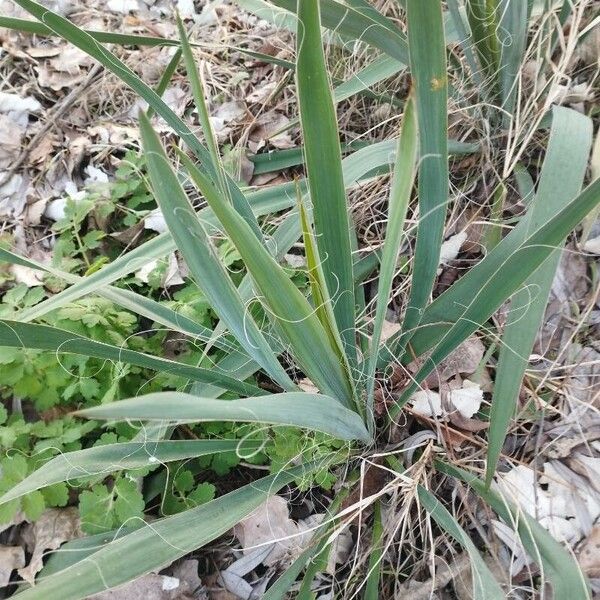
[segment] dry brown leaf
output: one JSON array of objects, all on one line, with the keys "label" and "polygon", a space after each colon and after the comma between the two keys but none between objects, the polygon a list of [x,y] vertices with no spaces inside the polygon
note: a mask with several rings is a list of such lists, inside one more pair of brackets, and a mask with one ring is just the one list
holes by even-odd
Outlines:
[{"label": "dry brown leaf", "polygon": [[19,546],[2,546],[0,548],[0,588],[7,586],[10,582],[12,572],[16,569],[22,568],[25,564],[25,556],[23,548]]},{"label": "dry brown leaf", "polygon": [[34,269],[23,265],[13,264],[10,268],[16,283],[22,283],[29,287],[35,287],[43,284],[43,272],[37,269]]},{"label": "dry brown leaf", "polygon": [[61,509],[52,508],[46,510],[36,522],[28,525],[23,535],[26,541],[28,549],[32,554],[29,564],[18,570],[19,575],[30,584],[34,583],[35,576],[41,569],[43,565],[43,557],[48,550],[54,550],[58,548],[65,542],[81,536],[79,516],[77,508],[72,507]]},{"label": "dry brown leaf", "polygon": [[573,409],[582,413],[588,411],[590,407],[595,407],[600,406],[600,352],[591,347],[583,347],[578,344],[573,344],[569,350],[568,355],[568,362],[570,366],[567,371],[568,375],[565,386],[566,392],[572,397],[578,400],[578,405]]},{"label": "dry brown leaf", "polygon": [[209,600],[239,600],[239,598],[223,587],[223,583],[219,572],[216,572],[209,575],[204,578],[205,585],[208,590],[208,596]]},{"label": "dry brown leaf", "polygon": [[171,576],[152,573],[143,576],[133,581],[113,589],[102,592],[91,597],[90,600],[136,600],[140,599],[149,600],[200,600],[207,597],[203,594],[198,595],[196,591],[201,588],[202,582],[198,576],[198,560],[187,560],[173,568]]},{"label": "dry brown leaf", "polygon": [[279,173],[275,172],[271,172],[269,173],[262,173],[253,177],[251,181],[251,185],[259,187],[271,182],[278,177],[279,177]]},{"label": "dry brown leaf", "polygon": [[32,97],[22,97],[16,94],[11,94],[0,91],[0,112],[8,117],[17,125],[23,129],[27,128],[30,113],[39,111],[41,108],[39,101]]},{"label": "dry brown leaf", "polygon": [[271,543],[275,543],[272,551],[262,563],[266,566],[272,566],[282,562],[289,563],[301,553],[305,545],[310,538],[310,534],[302,533],[297,523],[290,519],[287,502],[283,497],[275,495],[270,497],[250,515],[238,523],[233,529],[233,533],[239,540],[245,554],[249,553],[258,546]]},{"label": "dry brown leaf", "polygon": [[42,45],[38,46],[33,46],[26,49],[26,52],[30,57],[38,59],[41,58],[50,58],[58,56],[61,52],[61,48],[57,46],[51,46],[46,43]]},{"label": "dry brown leaf", "polygon": [[[543,475],[537,478],[533,469],[525,465],[519,465],[508,472],[498,475],[495,486],[498,492],[508,500],[519,504],[521,508],[530,514],[535,514],[540,524],[547,529],[557,540],[575,543],[591,530],[593,522],[600,516],[600,495],[592,486],[590,480],[574,472],[560,461],[553,460],[543,464]],[[590,459],[596,461],[600,459]]]},{"label": "dry brown leaf", "polygon": [[585,258],[571,247],[567,247],[563,253],[552,284],[551,291],[552,296],[559,301],[564,303],[571,302],[578,302],[584,299],[589,289],[589,280],[587,276],[587,270],[588,266]]},{"label": "dry brown leaf", "polygon": [[592,530],[590,534],[584,540],[578,552],[578,560],[582,570],[589,578],[600,578],[600,525],[596,525]]},{"label": "dry brown leaf", "polygon": [[478,412],[483,401],[483,392],[478,384],[465,379],[461,388],[451,389],[448,394],[449,401],[465,419],[470,419]]},{"label": "dry brown leaf", "polygon": [[429,390],[421,390],[416,392],[410,397],[409,402],[412,406],[413,411],[418,414],[429,417],[437,417],[442,416],[444,412],[442,406],[441,397],[439,393]]},{"label": "dry brown leaf", "polygon": [[120,147],[127,146],[139,141],[140,134],[138,128],[118,124],[109,122],[105,122],[87,128],[87,132],[92,139],[97,140],[103,144],[108,144],[115,145]]},{"label": "dry brown leaf", "polygon": [[27,191],[29,186],[29,180],[18,174],[14,174],[4,185],[0,185],[0,217],[9,217],[16,218],[20,216],[25,208]]},{"label": "dry brown leaf", "polygon": [[47,162],[54,157],[54,150],[58,143],[57,137],[54,133],[49,133],[44,136],[42,140],[32,148],[29,154],[29,163],[38,167],[42,166]]},{"label": "dry brown leaf", "polygon": [[92,61],[86,53],[73,46],[68,46],[62,47],[59,55],[49,59],[37,67],[38,75],[38,82],[41,87],[46,87],[58,91],[64,88],[71,88],[81,81],[85,74],[85,69],[91,65]]},{"label": "dry brown leaf", "polygon": [[583,251],[594,254],[600,254],[600,237],[596,237],[587,240],[583,246]]},{"label": "dry brown leaf", "polygon": [[270,111],[261,115],[256,121],[249,135],[249,146],[252,151],[256,152],[268,143],[278,149],[287,149],[294,148],[295,146],[288,131],[276,133],[289,124],[289,119],[284,115],[275,111]]},{"label": "dry brown leaf", "polygon": [[462,231],[452,236],[445,241],[443,243],[440,250],[440,256],[439,263],[442,265],[447,264],[456,259],[460,251],[462,246],[467,239],[468,236],[466,231]]},{"label": "dry brown leaf", "polygon": [[309,378],[304,378],[298,382],[298,385],[304,392],[309,393],[319,393],[318,389]]},{"label": "dry brown leaf", "polygon": [[461,249],[466,252],[471,253],[478,253],[482,251],[483,247],[482,243],[483,227],[481,220],[480,211],[474,208],[467,207],[461,214],[456,225],[456,231],[466,231],[466,238]]},{"label": "dry brown leaf", "polygon": [[247,101],[251,103],[264,103],[275,90],[277,88],[278,82],[274,81],[258,87],[252,92],[246,96]]},{"label": "dry brown leaf", "polygon": [[0,169],[5,169],[9,168],[19,155],[22,147],[23,129],[11,118],[5,114],[0,114]]},{"label": "dry brown leaf", "polygon": [[400,331],[401,327],[400,323],[388,321],[387,319],[384,321],[381,333],[381,340],[380,340],[382,344],[391,337],[399,331]]},{"label": "dry brown leaf", "polygon": [[[441,384],[446,382],[457,375],[472,375],[476,370],[483,358],[485,351],[485,347],[481,341],[475,335],[466,340],[448,355],[425,380],[424,387],[431,388],[439,388]],[[419,359],[406,367],[414,375],[424,363],[424,359]]]},{"label": "dry brown leaf", "polygon": [[244,102],[235,100],[223,103],[217,107],[210,117],[211,124],[218,141],[223,142],[227,140],[232,130],[232,126],[237,123],[242,121],[248,113],[247,108]]}]

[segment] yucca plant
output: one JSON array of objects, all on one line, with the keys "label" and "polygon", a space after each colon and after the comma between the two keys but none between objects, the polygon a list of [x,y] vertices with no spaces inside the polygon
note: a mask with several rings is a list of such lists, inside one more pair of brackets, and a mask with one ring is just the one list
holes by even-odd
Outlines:
[{"label": "yucca plant", "polygon": [[[515,306],[525,302],[518,292],[527,284],[541,289],[535,303],[529,304],[524,327],[506,327],[492,406],[486,482],[439,457],[428,466],[466,483],[501,519],[514,528],[558,598],[587,598],[590,590],[574,559],[529,515],[523,513],[489,488],[515,400],[557,263],[557,250],[580,221],[600,203],[600,182],[596,180],[581,192],[591,140],[590,120],[566,107],[551,110],[550,138],[537,188],[524,217],[506,236],[499,238],[482,260],[434,301],[430,300],[438,268],[449,195],[448,153],[477,152],[479,147],[447,140],[448,73],[443,11],[441,0],[406,0],[408,37],[391,21],[362,0],[342,4],[332,0],[274,0],[274,6],[241,0],[240,5],[287,24],[297,32],[296,82],[307,180],[244,193],[225,171],[210,123],[206,92],[181,21],[179,41],[84,31],[31,0],[14,0],[40,23],[3,18],[0,25],[41,34],[57,34],[80,48],[124,81],[172,128],[190,153],[178,149],[169,156],[145,112],[140,114],[142,145],[155,198],[170,229],[87,277],[77,278],[2,249],[3,260],[51,272],[71,284],[66,290],[0,324],[0,345],[92,356],[178,374],[190,381],[184,391],[149,394],[80,411],[79,416],[99,420],[132,420],[146,423],[138,440],[79,451],[54,458],[0,498],[2,504],[54,483],[107,472],[116,464],[130,469],[147,466],[150,459],[164,463],[237,448],[237,442],[169,439],[178,424],[207,421],[233,421],[292,426],[325,433],[348,443],[345,452],[328,457],[329,464],[356,463],[373,452],[389,420],[375,418],[374,401],[377,380],[384,378],[388,365],[428,357],[389,411],[392,420],[434,367],[476,331],[489,328],[490,317],[510,298]],[[166,565],[223,534],[283,487],[301,479],[324,464],[301,464],[251,483],[198,507],[139,528],[91,550],[17,595],[21,598],[78,599],[121,584]],[[322,43],[323,26],[350,40],[360,40],[384,52],[357,79],[373,83],[409,67],[413,86],[404,104],[398,140],[366,146],[342,160],[334,103],[364,89],[354,81],[331,88]],[[78,337],[69,332],[33,323],[37,318],[85,294],[97,294],[173,330],[226,351],[226,357],[209,370]],[[509,122],[515,110],[518,75],[531,14],[523,0],[468,1],[465,8],[454,0],[447,4],[474,81],[485,81],[486,101],[501,104]],[[176,249],[183,255],[193,277],[222,323],[213,331],[149,299],[111,284],[147,262]],[[369,265],[378,267],[378,289],[367,338],[364,334],[364,263],[356,260],[357,238],[348,211],[346,187],[390,164],[394,170],[389,191],[386,237],[380,253],[368,256]],[[507,597],[469,536],[432,492],[415,480],[418,501],[444,531],[469,553],[475,599]],[[383,327],[411,200],[418,203],[419,215],[410,291],[400,332],[382,344]],[[169,44],[180,47],[157,91],[151,90],[102,43]],[[163,102],[160,93],[183,58],[203,132],[204,144]],[[310,546],[264,595],[282,599],[313,557],[328,548],[335,519],[318,529]],[[308,298],[298,289],[280,263],[284,253],[301,238],[304,245],[310,290]],[[214,250],[213,234],[224,233],[241,255],[248,274],[237,288]],[[374,541],[381,536],[380,500],[383,491],[340,513],[338,522],[350,522],[365,505],[375,505]],[[375,552],[370,563],[364,597],[377,599],[381,553]],[[283,354],[319,391],[303,393],[281,359]],[[260,225],[261,216],[288,211],[277,230],[267,235]],[[281,391],[271,393],[247,380],[258,371]],[[187,195],[191,183],[209,206],[196,212]],[[299,597],[309,597],[314,568],[307,567]],[[498,36],[508,30],[517,42],[507,50]],[[249,306],[258,302],[267,318],[260,323]],[[260,442],[248,438],[238,451],[255,451]],[[506,165],[505,178],[515,169],[516,162]],[[219,399],[227,391],[237,399]],[[503,128],[504,118],[490,125]]]}]

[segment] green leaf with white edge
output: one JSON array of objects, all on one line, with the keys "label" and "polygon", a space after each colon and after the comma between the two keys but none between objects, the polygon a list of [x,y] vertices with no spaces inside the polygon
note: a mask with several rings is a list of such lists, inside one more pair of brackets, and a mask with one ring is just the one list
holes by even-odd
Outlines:
[{"label": "green leaf with white edge", "polygon": [[411,289],[403,324],[403,338],[397,349],[402,354],[406,344],[419,324],[424,309],[430,298],[439,264],[449,190],[447,134],[447,78],[446,59],[441,2],[437,0],[407,0],[407,14],[411,72],[414,86],[419,135],[420,159],[418,173],[419,218],[415,251],[412,267]]},{"label": "green leaf with white edge", "polygon": [[470,27],[473,42],[485,80],[492,89],[492,96],[498,95],[500,71],[499,66],[499,41],[497,33],[498,29],[498,0],[466,0],[467,16]]},{"label": "green leaf with white edge", "polygon": [[437,470],[465,482],[485,503],[493,509],[508,526],[513,527],[518,534],[523,546],[529,555],[541,568],[545,579],[552,585],[554,598],[566,599],[575,598],[583,600],[591,599],[589,583],[579,567],[574,557],[559,543],[530,515],[520,507],[516,507],[506,498],[486,487],[485,483],[469,472],[441,461],[435,460]]},{"label": "green leaf with white edge", "polygon": [[138,442],[129,442],[99,446],[58,455],[40,467],[0,497],[0,505],[29,493],[63,481],[67,482],[78,478],[99,475],[109,476],[116,471],[128,470],[154,466],[178,460],[186,460],[220,452],[237,452],[241,455],[252,454],[261,448],[263,441],[243,440],[188,440],[180,441],[142,440]]},{"label": "green leaf with white edge", "polygon": [[[223,166],[217,142],[210,119],[206,96],[205,86],[200,72],[194,58],[193,52],[186,33],[183,22],[178,14],[177,16],[177,26],[185,65],[201,127],[212,161],[212,167],[217,176],[218,185],[224,197],[229,201],[231,200]],[[256,223],[258,231],[255,232],[260,240],[262,240],[262,234]]]},{"label": "green leaf with white edge", "polygon": [[138,520],[130,521],[127,526],[122,526],[117,529],[103,533],[89,535],[71,540],[62,545],[58,550],[49,554],[45,560],[43,568],[38,574],[36,585],[44,577],[55,574],[87,558],[115,540],[126,535],[139,528],[146,525]]},{"label": "green leaf with white edge", "polygon": [[[537,271],[526,280],[523,288],[517,292],[510,303],[509,318],[504,330],[496,371],[495,383],[491,407],[486,470],[486,482],[490,484],[503,445],[510,421],[515,411],[522,381],[537,334],[542,321],[556,271],[561,258],[560,246],[550,256]],[[592,122],[588,117],[566,107],[554,107],[551,133],[538,186],[536,197],[524,219],[528,228],[519,230],[523,237],[540,225],[578,194],[583,183],[592,141]]]},{"label": "green leaf with white edge", "polygon": [[396,159],[388,204],[388,219],[379,272],[375,316],[372,333],[370,353],[367,363],[367,413],[372,415],[375,383],[375,374],[382,332],[396,268],[407,210],[415,176],[418,144],[417,119],[413,96],[411,94],[405,105],[401,134],[399,138]]},{"label": "green leaf with white edge", "polygon": [[344,343],[344,350],[351,363],[356,362],[354,287],[352,268],[352,236],[356,235],[351,227],[343,177],[338,127],[322,45],[320,21],[319,0],[298,0],[297,68],[296,76],[300,117],[304,142],[305,161],[313,213],[316,243],[322,261],[322,269],[339,331]]},{"label": "green leaf with white edge", "polygon": [[[396,155],[397,145],[396,139],[373,144],[358,151],[345,158],[342,162],[345,186],[349,187],[383,166],[394,164]],[[296,241],[301,234],[300,229],[300,220],[298,211],[291,212],[278,227],[272,237],[272,245],[275,249],[275,257],[280,260]],[[479,148],[477,144],[467,144],[450,140],[448,145],[452,154],[475,153]],[[252,287],[248,273],[238,288],[244,301],[249,301],[252,297]],[[275,193],[292,197],[297,187],[296,183],[292,182],[278,186],[272,186],[280,189]],[[264,203],[273,192],[268,188],[255,194],[260,197]],[[208,391],[213,391],[211,387],[198,385],[195,388],[200,395],[207,395]],[[354,271],[355,279],[359,271]],[[306,206],[307,211],[310,211],[310,207]],[[215,331],[220,330],[218,325]],[[302,186],[302,180],[298,185]]]},{"label": "green leaf with white edge", "polygon": [[500,16],[497,30],[498,42],[500,47],[499,66],[500,93],[501,105],[504,111],[503,116],[507,123],[514,112],[522,63],[526,46],[528,31],[527,3],[522,0],[499,0],[497,10]]},{"label": "green leaf with white edge", "polygon": [[181,159],[192,178],[219,219],[243,260],[253,281],[261,301],[266,307],[281,336],[290,347],[291,351],[306,374],[320,390],[338,399],[347,406],[351,406],[353,402],[353,391],[348,373],[334,348],[328,342],[328,337],[312,306],[273,257],[249,232],[248,227],[230,207],[227,203],[222,202],[217,191],[209,180],[186,156],[182,154]]},{"label": "green leaf with white edge", "polygon": [[[90,30],[85,30],[87,34],[100,43],[107,43],[123,45],[142,46],[178,46],[178,41],[154,36],[146,36],[134,34],[127,34]],[[53,30],[41,22],[4,16],[0,16],[0,28],[6,28],[21,32],[44,36],[51,36],[56,34]]]},{"label": "green leaf with white edge", "polygon": [[[110,286],[97,288],[96,293],[120,306],[160,324],[203,341],[211,340],[213,334],[212,330],[198,323],[192,319],[175,311],[167,306],[147,297],[127,289]],[[43,264],[28,258],[20,256],[10,251],[0,247],[0,261],[20,265],[49,273],[56,277],[72,283],[83,281],[82,277],[60,270],[48,264]],[[243,354],[248,361],[249,358],[235,341],[221,338],[216,341],[215,345],[228,352]]]},{"label": "green leaf with white edge", "polygon": [[46,350],[58,353],[76,354],[131,364],[141,367],[180,376],[196,381],[213,384],[220,388],[244,395],[255,395],[262,391],[258,387],[235,379],[214,368],[208,369],[192,366],[121,347],[99,342],[71,332],[50,326],[25,323],[0,318],[0,346]]},{"label": "green leaf with white edge", "polygon": [[218,400],[200,397],[180,392],[159,392],[77,411],[78,415],[92,419],[119,420],[133,419],[142,420],[168,420],[180,422],[235,421],[295,426],[323,432],[339,439],[369,441],[370,438],[360,417],[353,411],[347,408],[338,400],[324,395],[299,392],[290,392],[233,400]]},{"label": "green leaf with white edge", "polygon": [[152,571],[157,571],[183,556],[221,536],[242,519],[252,512],[270,496],[276,493],[284,486],[309,473],[315,466],[307,465],[280,472],[251,483],[205,504],[175,515],[157,520],[109,543],[93,554],[93,560],[83,560],[52,575],[42,578],[34,587],[26,589],[14,596],[20,600],[80,600],[102,591],[113,588]]},{"label": "green leaf with white edge", "polygon": [[405,64],[387,55],[383,55],[375,59],[372,63],[361,69],[347,80],[335,86],[333,91],[334,101],[336,104],[362,92],[370,88],[378,83],[395,75],[407,68]]},{"label": "green leaf with white edge", "polygon": [[[338,34],[351,39],[362,41],[379,49],[404,64],[408,64],[408,55],[406,41],[404,35],[393,22],[382,15],[376,20],[372,19],[372,14],[368,14],[349,5],[340,3],[333,0],[320,0],[319,4],[322,25]],[[291,13],[296,13],[297,7],[295,0],[271,0],[272,4]],[[236,0],[242,5],[245,0]]]},{"label": "green leaf with white edge", "polygon": [[[31,14],[57,34],[77,47],[96,60],[115,75],[148,103],[151,108],[166,121],[169,126],[176,132],[213,177],[218,177],[218,173],[214,171],[209,153],[186,123],[179,117],[175,113],[153,89],[147,85],[124,63],[114,54],[101,45],[91,36],[63,17],[53,12],[32,0],[14,0],[16,4]],[[235,208],[251,226],[256,235],[260,236],[260,231],[254,215],[245,196],[231,178],[226,175],[228,190]]]},{"label": "green leaf with white edge", "polygon": [[246,440],[202,440],[162,441],[146,440],[97,446],[82,450],[61,454],[47,462],[9,490],[0,497],[0,504],[13,500],[31,492],[61,482],[69,482],[79,478],[100,475],[108,476],[117,471],[155,466],[173,461],[184,460],[222,452],[238,452],[242,457],[254,453],[262,447],[263,441]]},{"label": "green leaf with white edge", "polygon": [[472,578],[473,600],[503,600],[507,597],[479,552],[469,537],[452,515],[439,501],[436,497],[420,484],[417,488],[417,492],[420,503],[442,529],[464,547],[469,556],[471,564]]},{"label": "green leaf with white edge", "polygon": [[[160,140],[145,115],[140,114],[140,126],[143,149],[147,159],[148,170],[155,198],[161,209],[166,223],[196,282],[210,303],[212,308],[226,324],[232,334],[253,359],[263,367],[267,373],[285,389],[291,390],[297,388],[278,361],[276,356],[255,322],[249,314],[237,291],[227,271],[218,256],[212,242],[171,167]],[[250,225],[240,217],[247,226],[255,240],[258,241]]]},{"label": "green leaf with white edge", "polygon": [[[436,338],[434,328],[439,331],[438,327],[427,328],[430,336],[425,345],[419,347],[416,357],[433,346],[432,352],[422,367],[414,377],[413,383],[406,389],[391,412],[395,413],[405,403],[421,381],[455,348],[485,323],[498,308],[519,289],[529,276],[535,272],[552,254],[556,248],[564,239],[583,219],[587,214],[600,204],[600,179],[597,179],[579,195],[534,232],[505,259],[499,262],[486,279],[477,279],[475,288],[471,290],[472,296],[462,305],[462,312],[454,323],[446,325],[449,315],[439,321],[443,326],[441,339]],[[476,267],[470,271],[469,275],[476,271]],[[487,258],[492,256],[493,250]]]},{"label": "green leaf with white edge", "polygon": [[[137,270],[152,260],[163,258],[175,249],[175,244],[170,234],[166,232],[142,244],[74,284],[61,292],[26,310],[19,313],[19,320],[24,321],[34,320],[54,310],[91,293],[99,293],[100,289]],[[387,140],[361,149],[348,156],[342,161],[345,185],[351,187],[364,178],[394,163],[397,140]],[[248,193],[248,199],[256,215],[261,216],[293,207],[296,203],[294,182],[267,187],[258,191]],[[458,155],[474,153],[481,149],[478,144],[460,142],[449,140],[449,153]],[[218,223],[209,207],[199,210],[198,215],[206,226],[219,230]],[[295,237],[280,255],[282,256],[300,236],[300,226],[297,220],[295,233],[289,237]],[[305,182],[301,179],[300,184],[305,192]],[[279,244],[278,249],[284,247]]]},{"label": "green leaf with white edge", "polygon": [[327,334],[331,347],[337,351],[339,357],[343,360],[344,355],[343,344],[341,340],[333,312],[332,303],[327,288],[317,245],[314,238],[314,234],[310,223],[307,211],[302,201],[300,192],[298,189],[298,202],[305,253],[308,279],[311,292],[312,302],[315,312]]},{"label": "green leaf with white edge", "polygon": [[[397,143],[394,139],[389,141],[379,142],[363,148],[348,156],[342,161],[344,185],[349,188],[354,185],[365,176],[371,176],[373,172],[394,163]],[[290,211],[272,236],[270,245],[273,249],[273,256],[280,261],[302,234],[299,215],[298,211]],[[282,202],[297,195],[299,186],[303,194],[307,192],[305,179],[298,182],[292,182],[263,189],[250,195],[253,206],[258,205],[262,206],[275,203],[270,199],[274,196],[282,198]],[[249,302],[253,296],[250,275],[246,274],[238,289],[244,302]],[[475,152],[479,149],[477,145],[451,141],[450,146],[453,152],[460,154]],[[220,322],[215,329],[215,334],[222,334],[226,330]],[[312,211],[311,206],[306,206],[307,213]]]}]

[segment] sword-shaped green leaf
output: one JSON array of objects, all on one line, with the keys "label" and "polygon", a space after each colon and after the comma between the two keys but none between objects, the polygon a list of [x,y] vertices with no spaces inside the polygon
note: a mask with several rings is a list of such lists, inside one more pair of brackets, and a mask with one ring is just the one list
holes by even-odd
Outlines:
[{"label": "sword-shaped green leaf", "polygon": [[0,319],[0,346],[45,350],[61,353],[69,353],[122,362],[157,371],[170,373],[196,381],[213,384],[219,387],[245,395],[257,395],[261,390],[253,385],[239,381],[215,369],[206,369],[192,366],[128,349],[96,341],[65,330],[49,326],[26,323],[4,319]]},{"label": "sword-shaped green leaf", "polygon": [[319,5],[319,0],[298,0],[299,24],[297,38],[297,78],[298,98],[304,145],[305,161],[314,221],[316,243],[322,263],[322,270],[332,303],[338,329],[344,343],[344,350],[351,363],[356,361],[354,286],[352,270],[352,243],[351,236],[355,235],[350,222],[343,176],[339,135],[335,110],[322,45]]},{"label": "sword-shaped green leaf", "polygon": [[200,397],[180,392],[159,392],[77,411],[78,415],[93,419],[122,420],[132,419],[189,422],[233,421],[295,426],[323,432],[339,439],[369,441],[370,437],[361,419],[357,413],[345,407],[336,399],[324,395],[298,392],[291,392],[233,400],[218,400]]}]

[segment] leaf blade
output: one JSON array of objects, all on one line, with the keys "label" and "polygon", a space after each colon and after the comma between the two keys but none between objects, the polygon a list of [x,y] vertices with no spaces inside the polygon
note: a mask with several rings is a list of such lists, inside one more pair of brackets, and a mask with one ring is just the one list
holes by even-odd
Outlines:
[{"label": "leaf blade", "polygon": [[162,210],[167,225],[175,242],[185,259],[197,283],[209,301],[211,306],[223,321],[240,344],[252,358],[264,368],[266,372],[285,389],[296,389],[295,385],[288,376],[253,319],[248,313],[228,273],[218,257],[211,241],[172,169],[158,136],[145,116],[140,113],[140,127],[143,147],[147,157],[149,175],[156,200]]},{"label": "leaf blade", "polygon": [[334,347],[330,345],[325,329],[306,298],[294,284],[269,252],[250,235],[244,223],[228,205],[220,200],[217,190],[198,168],[183,154],[181,158],[192,178],[220,220],[244,261],[256,289],[281,335],[289,345],[302,368],[320,390],[338,399],[348,406],[352,406],[353,396],[352,385],[347,372]]},{"label": "leaf blade", "polygon": [[228,440],[201,440],[167,441],[144,440],[136,442],[117,443],[89,448],[58,455],[40,467],[0,497],[0,504],[20,497],[28,493],[56,483],[97,475],[109,475],[119,470],[140,468],[173,461],[184,460],[221,452],[254,451],[261,447],[262,442]]},{"label": "leaf blade", "polygon": [[[521,385],[538,330],[542,322],[553,281],[561,256],[561,244],[542,266],[525,281],[523,290],[519,291],[511,301],[509,313],[517,318],[506,323],[498,360],[490,416],[486,472],[486,483],[490,485],[508,428],[516,407]],[[550,138],[538,187],[537,196],[525,217],[529,230],[546,221],[549,216],[579,192],[584,179],[592,138],[592,123],[588,118],[573,110],[556,106],[553,111],[553,120]],[[527,290],[535,290],[533,298]],[[568,157],[568,169],[564,157]]]},{"label": "leaf blade", "polygon": [[[215,500],[178,514],[154,521],[151,526],[145,526],[108,544],[93,554],[90,560],[84,560],[55,574],[41,579],[35,586],[15,595],[19,600],[38,600],[41,596],[46,600],[80,600],[91,595],[127,582],[153,570],[157,570],[172,563],[176,559],[217,538],[254,510],[272,494],[310,470],[310,466],[301,466],[269,476],[240,488]],[[126,560],[130,556],[136,560]]]},{"label": "leaf blade", "polygon": [[304,142],[305,162],[312,206],[317,248],[322,261],[322,268],[338,329],[344,343],[344,351],[352,364],[356,361],[354,308],[354,288],[352,268],[352,234],[343,179],[340,144],[336,117],[322,45],[320,22],[319,0],[298,0],[299,31],[297,37],[297,64],[296,77],[298,92],[298,102]]},{"label": "leaf blade", "polygon": [[408,0],[407,8],[409,47],[411,71],[416,92],[416,108],[419,130],[420,162],[418,176],[419,216],[410,295],[402,327],[402,340],[396,348],[402,354],[405,346],[421,319],[423,310],[429,300],[437,272],[445,220],[445,208],[448,201],[449,187],[447,134],[447,79],[445,45],[441,2],[437,0]]},{"label": "leaf blade", "polygon": [[254,395],[261,390],[253,385],[239,381],[214,369],[204,369],[153,356],[125,348],[102,343],[59,328],[4,319],[0,319],[0,346],[46,350],[76,354],[127,363],[154,370],[167,372],[193,380],[212,384],[245,395]]},{"label": "leaf blade", "polygon": [[289,392],[236,400],[219,400],[199,397],[180,392],[159,392],[77,411],[78,415],[93,419],[117,419],[164,420],[196,422],[217,421],[242,421],[294,426],[321,431],[339,439],[349,440],[358,439],[366,442],[370,439],[360,417],[353,411],[343,406],[338,400],[324,395],[299,392]]}]

